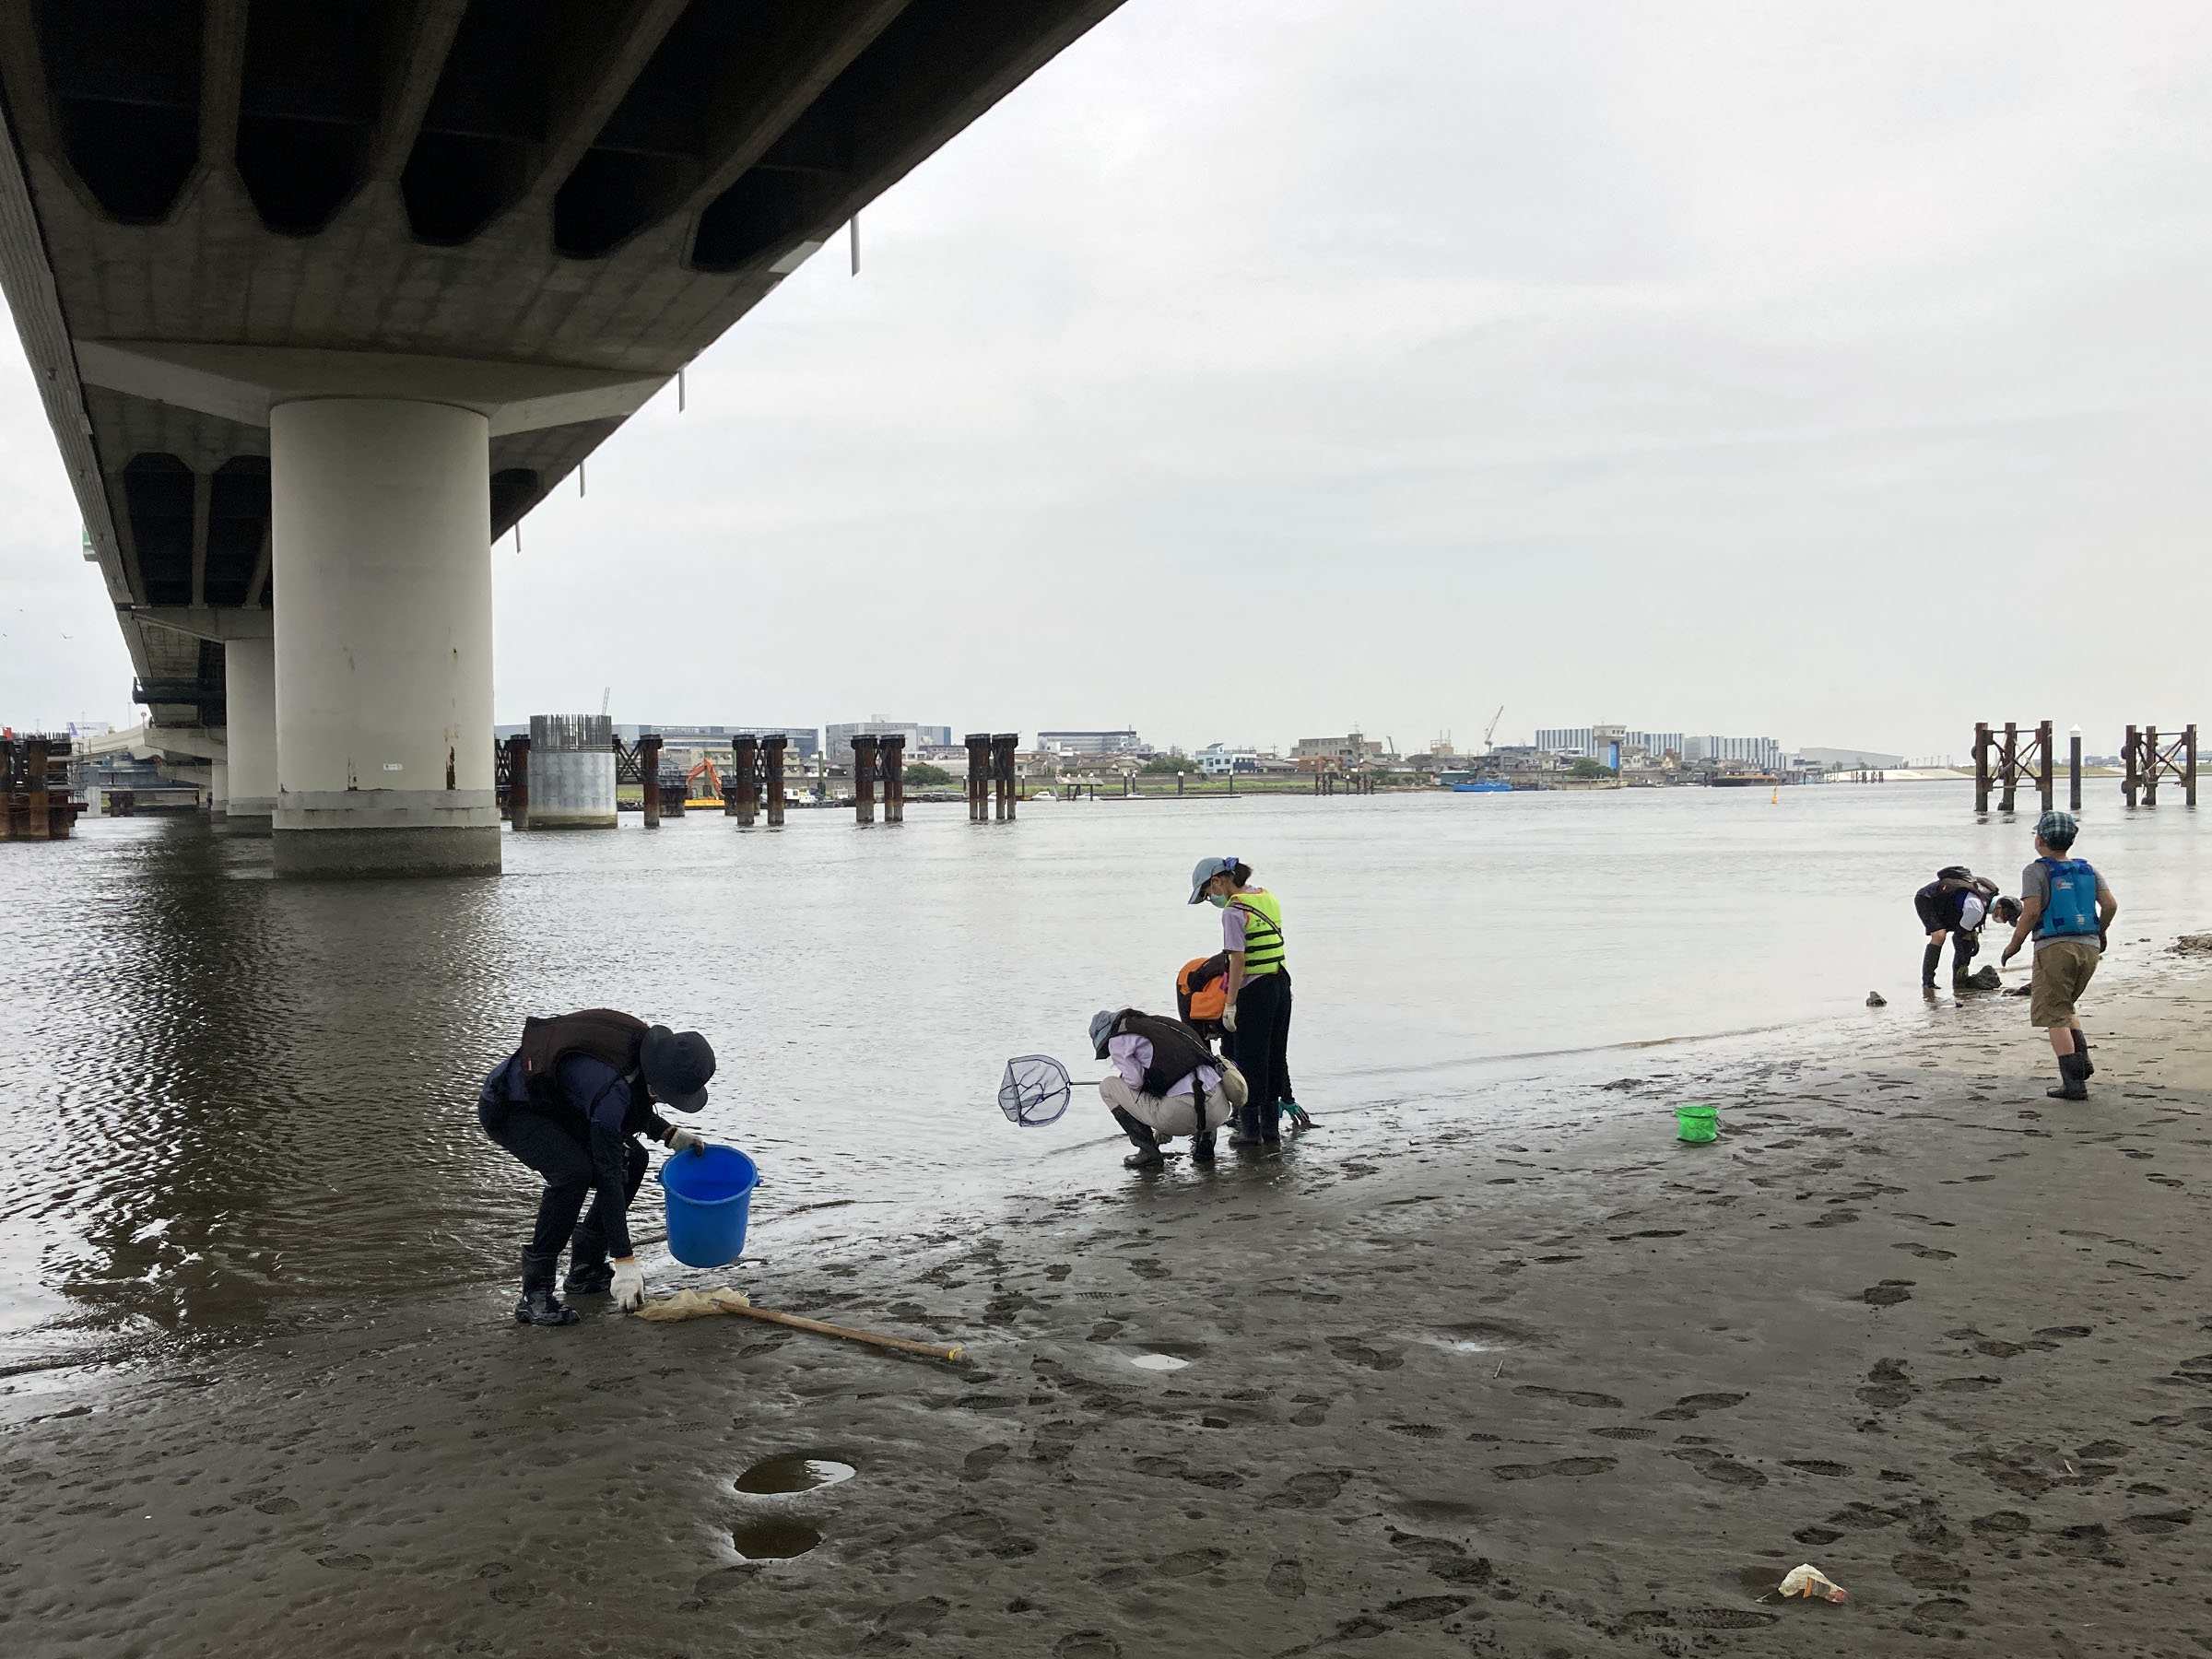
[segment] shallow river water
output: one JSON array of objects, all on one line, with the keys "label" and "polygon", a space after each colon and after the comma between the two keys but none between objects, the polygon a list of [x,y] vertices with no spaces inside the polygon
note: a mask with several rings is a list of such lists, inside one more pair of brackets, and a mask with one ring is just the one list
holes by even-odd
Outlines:
[{"label": "shallow river water", "polygon": [[[995,1194],[1123,1181],[1096,1099],[1081,1091],[1059,1125],[1018,1131],[994,1102],[1005,1058],[1041,1051],[1094,1077],[1084,1034],[1093,1009],[1130,1004],[1171,1011],[1174,969],[1218,947],[1217,912],[1185,904],[1190,865],[1205,853],[1241,855],[1283,900],[1296,999],[1291,1070],[1310,1111],[1386,1135],[1393,1104],[1414,1100],[1499,1113],[1543,1078],[1622,1065],[1611,1046],[1727,1035],[1739,1050],[1931,1018],[1915,993],[1921,938],[1909,900],[1939,863],[1966,862],[2015,891],[2033,815],[1976,822],[1963,783],[1748,790],[1030,804],[1016,826],[969,826],[959,806],[912,806],[904,827],[857,829],[846,814],[796,811],[785,830],[740,832],[719,815],[599,833],[508,835],[503,878],[320,885],[274,881],[267,842],[216,837],[196,821],[88,821],[68,843],[0,846],[0,1106],[14,1155],[0,1171],[0,1327],[26,1353],[41,1325],[210,1331],[427,1287],[506,1279],[535,1195],[530,1176],[481,1137],[473,1114],[477,1081],[514,1042],[524,1015],[604,1005],[708,1033],[722,1059],[703,1125],[759,1158],[758,1232],[837,1205],[845,1250],[865,1240],[870,1206],[988,1209]],[[2212,924],[2212,890],[2196,816],[2174,806],[2126,815],[2100,782],[2078,850],[2105,871],[2124,906],[2108,975],[2143,971],[2174,934]],[[641,1237],[659,1231],[650,1183],[634,1216]]]}]

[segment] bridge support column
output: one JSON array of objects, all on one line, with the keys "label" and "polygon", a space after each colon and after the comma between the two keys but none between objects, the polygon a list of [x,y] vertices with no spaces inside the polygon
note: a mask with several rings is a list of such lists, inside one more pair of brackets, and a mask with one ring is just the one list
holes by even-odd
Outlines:
[{"label": "bridge support column", "polygon": [[277,790],[275,642],[273,639],[233,639],[225,643],[228,798],[218,827],[233,833],[265,834],[271,830]]},{"label": "bridge support column", "polygon": [[492,687],[488,418],[451,404],[330,396],[277,404],[270,415],[277,783],[273,821],[276,873],[292,877],[498,873],[501,854],[491,750]]}]

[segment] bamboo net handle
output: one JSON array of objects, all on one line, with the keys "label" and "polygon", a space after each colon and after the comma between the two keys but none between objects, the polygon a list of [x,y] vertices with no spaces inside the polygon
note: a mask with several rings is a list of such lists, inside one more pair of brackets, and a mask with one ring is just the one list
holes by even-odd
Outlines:
[{"label": "bamboo net handle", "polygon": [[727,1308],[730,1312],[801,1330],[845,1338],[881,1347],[917,1354],[949,1362],[959,1362],[964,1345],[940,1347],[821,1322],[755,1306]]}]

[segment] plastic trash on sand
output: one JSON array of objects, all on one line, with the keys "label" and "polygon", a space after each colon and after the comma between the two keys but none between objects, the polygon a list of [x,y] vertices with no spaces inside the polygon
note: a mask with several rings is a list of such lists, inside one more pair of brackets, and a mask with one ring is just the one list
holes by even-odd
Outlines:
[{"label": "plastic trash on sand", "polygon": [[1801,1564],[1788,1573],[1781,1583],[1780,1593],[1783,1597],[1797,1596],[1823,1599],[1834,1603],[1842,1603],[1846,1598],[1846,1592],[1810,1564]]},{"label": "plastic trash on sand", "polygon": [[689,1288],[679,1290],[673,1295],[647,1301],[631,1316],[652,1322],[667,1323],[700,1317],[724,1315],[749,1305],[749,1299],[742,1292],[728,1287],[718,1287],[704,1291]]}]

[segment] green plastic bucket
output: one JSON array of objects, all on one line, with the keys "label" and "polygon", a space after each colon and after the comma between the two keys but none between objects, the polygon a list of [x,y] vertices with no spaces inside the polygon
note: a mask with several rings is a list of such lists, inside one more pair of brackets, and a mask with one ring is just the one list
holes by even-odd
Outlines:
[{"label": "green plastic bucket", "polygon": [[1717,1138],[1717,1108],[1712,1105],[1687,1105],[1677,1108],[1677,1137],[1680,1142],[1691,1144],[1710,1143]]}]

